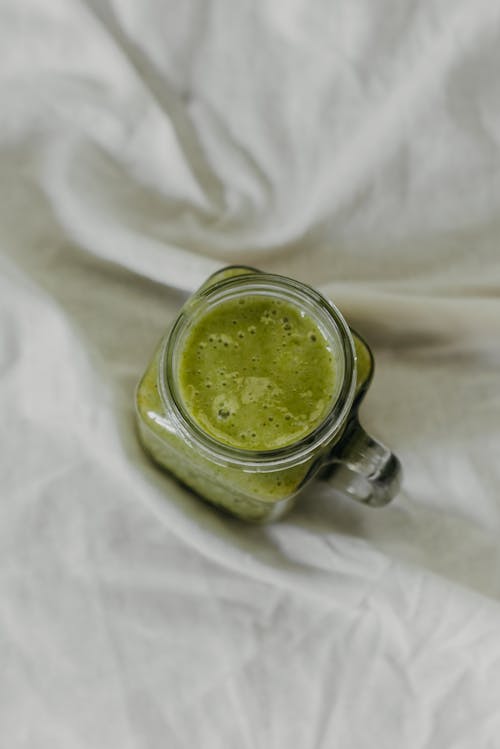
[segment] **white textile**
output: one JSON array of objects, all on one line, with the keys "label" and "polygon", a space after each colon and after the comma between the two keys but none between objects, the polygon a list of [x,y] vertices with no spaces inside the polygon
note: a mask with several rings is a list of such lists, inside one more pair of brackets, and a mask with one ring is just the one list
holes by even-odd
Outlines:
[{"label": "white textile", "polygon": [[[500,6],[495,0],[287,0],[140,0],[0,0],[0,747],[17,749],[497,749],[500,744]],[[284,521],[261,528],[224,518],[153,467],[136,442],[132,392],[158,340],[186,297],[210,272],[229,263],[250,264],[313,284],[330,296],[375,349],[377,374],[361,414],[366,428],[395,450],[405,466],[404,490],[390,507],[372,511],[317,485]]]}]

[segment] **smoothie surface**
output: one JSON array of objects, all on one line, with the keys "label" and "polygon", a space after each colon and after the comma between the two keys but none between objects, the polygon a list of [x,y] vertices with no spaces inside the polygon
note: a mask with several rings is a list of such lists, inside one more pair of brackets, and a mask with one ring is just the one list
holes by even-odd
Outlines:
[{"label": "smoothie surface", "polygon": [[270,450],[292,444],[313,431],[323,421],[335,401],[337,373],[334,355],[325,336],[318,325],[308,314],[292,303],[271,297],[251,295],[223,301],[196,320],[187,334],[178,362],[179,393],[185,408],[200,428],[217,440],[233,447],[249,450]]}]

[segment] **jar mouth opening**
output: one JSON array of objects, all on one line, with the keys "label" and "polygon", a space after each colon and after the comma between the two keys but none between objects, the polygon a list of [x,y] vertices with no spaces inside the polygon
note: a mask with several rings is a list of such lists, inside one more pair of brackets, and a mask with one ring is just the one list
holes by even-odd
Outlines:
[{"label": "jar mouth opening", "polygon": [[[287,465],[305,462],[323,446],[328,444],[341,429],[353,402],[356,379],[355,350],[350,329],[337,307],[314,289],[298,281],[283,276],[256,271],[218,281],[197,293],[187,301],[173,325],[161,352],[158,373],[159,392],[164,404],[170,404],[176,425],[183,437],[206,455],[211,461],[225,465],[233,464],[247,470],[274,470]],[[224,301],[239,298],[258,296],[283,300],[292,304],[312,319],[335,350],[337,383],[328,411],[314,428],[299,439],[271,449],[255,449],[232,446],[207,433],[190,414],[179,391],[177,373],[179,360],[186,336],[198,319]]]}]

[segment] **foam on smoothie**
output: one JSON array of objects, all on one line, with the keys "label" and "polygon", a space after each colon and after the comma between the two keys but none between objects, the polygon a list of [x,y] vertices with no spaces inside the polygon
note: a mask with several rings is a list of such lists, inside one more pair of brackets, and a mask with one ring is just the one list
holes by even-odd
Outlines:
[{"label": "foam on smoothie", "polygon": [[336,394],[336,369],[334,355],[320,327],[305,311],[289,302],[267,296],[252,295],[223,301],[195,321],[185,340],[178,366],[178,375],[180,396],[192,419],[213,438],[234,447],[252,450],[269,450],[292,444],[313,431],[323,420],[331,408]]}]

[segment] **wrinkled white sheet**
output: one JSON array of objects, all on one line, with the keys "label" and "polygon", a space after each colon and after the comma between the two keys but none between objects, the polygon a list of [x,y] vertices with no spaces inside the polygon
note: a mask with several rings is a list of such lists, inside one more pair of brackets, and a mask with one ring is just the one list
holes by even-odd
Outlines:
[{"label": "wrinkled white sheet", "polygon": [[[491,0],[339,0],[246,1],[206,0],[0,0],[0,745],[6,749],[333,749],[489,749],[500,747],[500,4]],[[405,467],[404,489],[386,510],[372,511],[316,487],[285,521],[269,527],[243,527],[198,502],[150,465],[135,441],[132,391],[158,339],[186,296],[209,272],[227,263],[242,262],[291,275],[322,288],[373,345],[378,373],[363,410],[364,425],[398,452]]]}]

